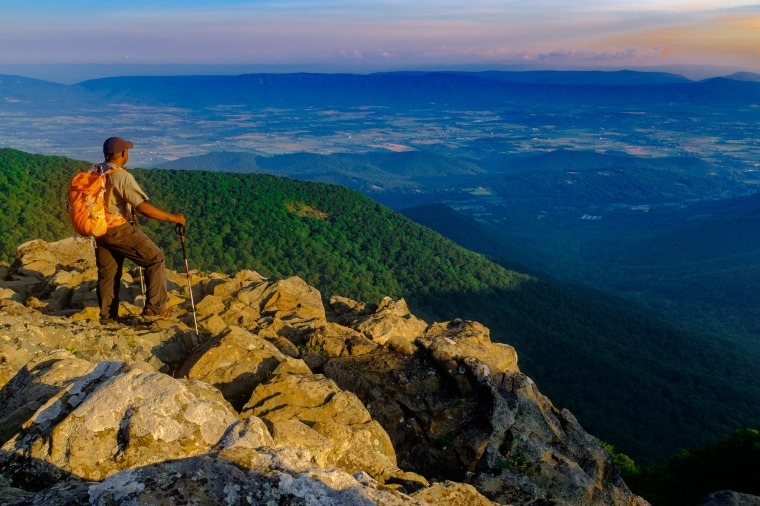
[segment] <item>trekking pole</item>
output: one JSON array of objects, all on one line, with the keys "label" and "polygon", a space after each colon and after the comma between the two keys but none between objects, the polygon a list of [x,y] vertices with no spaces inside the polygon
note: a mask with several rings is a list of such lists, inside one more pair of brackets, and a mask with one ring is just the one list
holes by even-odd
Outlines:
[{"label": "trekking pole", "polygon": [[197,324],[196,313],[192,291],[191,278],[189,270],[188,261],[186,250],[185,240],[184,233],[184,226],[177,224],[175,229],[180,238],[182,246],[184,260],[186,271],[188,285],[188,289],[190,296],[191,303],[193,315],[194,325],[195,326],[196,338],[199,336]]},{"label": "trekking pole", "polygon": [[[140,283],[141,289],[141,293],[143,297],[143,309],[146,305],[146,299],[145,286],[143,276],[143,268],[138,265],[139,271]],[[134,226],[137,227],[137,219],[136,210],[132,207],[132,218]]]}]

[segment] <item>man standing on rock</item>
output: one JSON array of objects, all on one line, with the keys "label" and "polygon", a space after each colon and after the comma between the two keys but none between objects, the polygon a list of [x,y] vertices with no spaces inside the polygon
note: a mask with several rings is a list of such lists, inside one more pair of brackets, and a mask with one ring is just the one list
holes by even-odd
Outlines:
[{"label": "man standing on rock", "polygon": [[124,260],[127,258],[145,270],[146,290],[146,303],[142,314],[145,319],[169,318],[172,314],[166,306],[167,298],[165,261],[163,253],[150,238],[129,221],[134,211],[155,220],[169,221],[185,227],[186,221],[182,214],[171,214],[148,204],[148,198],[130,173],[123,169],[129,159],[129,151],[134,144],[119,137],[110,137],[103,143],[104,162],[95,167],[102,173],[117,168],[106,176],[106,212],[117,215],[116,226],[109,226],[106,233],[96,239],[96,261],[98,272],[97,293],[100,309],[100,324],[115,323],[119,316],[119,292]]}]

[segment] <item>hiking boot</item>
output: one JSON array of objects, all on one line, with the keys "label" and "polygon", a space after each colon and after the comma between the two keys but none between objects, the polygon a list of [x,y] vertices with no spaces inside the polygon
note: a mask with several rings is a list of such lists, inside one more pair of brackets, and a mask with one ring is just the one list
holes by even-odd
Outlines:
[{"label": "hiking boot", "polygon": [[107,325],[126,324],[128,321],[128,319],[124,317],[112,317],[100,317],[98,322],[102,325]]},{"label": "hiking boot", "polygon": [[163,313],[157,313],[149,309],[145,309],[142,313],[143,319],[148,320],[154,320],[171,318],[174,316],[172,311],[170,309],[166,309]]}]

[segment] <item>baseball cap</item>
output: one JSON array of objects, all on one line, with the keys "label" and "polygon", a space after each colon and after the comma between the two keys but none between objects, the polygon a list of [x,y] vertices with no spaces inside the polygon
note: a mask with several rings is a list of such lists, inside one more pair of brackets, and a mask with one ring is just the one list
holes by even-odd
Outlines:
[{"label": "baseball cap", "polygon": [[134,147],[133,143],[124,139],[120,137],[110,137],[104,142],[103,147],[103,153],[106,155],[111,155],[122,152],[126,150]]}]

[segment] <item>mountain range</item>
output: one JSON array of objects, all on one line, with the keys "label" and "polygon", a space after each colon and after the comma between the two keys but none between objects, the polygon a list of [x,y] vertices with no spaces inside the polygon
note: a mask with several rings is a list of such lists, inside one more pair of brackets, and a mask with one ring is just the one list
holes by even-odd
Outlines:
[{"label": "mountain range", "polygon": [[526,107],[547,103],[547,99],[570,106],[592,101],[603,106],[640,104],[649,107],[672,104],[735,105],[757,103],[760,93],[756,74],[744,73],[701,81],[692,81],[674,74],[624,71],[610,72],[567,72],[535,71],[526,72],[404,72],[363,75],[345,74],[250,74],[234,76],[131,76],[95,79],[69,85],[10,75],[0,75],[0,88],[6,105],[64,108],[119,102],[141,105],[154,105],[198,108],[228,104],[273,107],[305,107],[321,105],[346,106],[384,105],[401,106],[444,103],[453,106],[487,105],[492,108],[506,103],[523,102]]},{"label": "mountain range", "polygon": [[132,77],[108,78],[86,81],[75,86],[103,99],[139,103],[197,107],[216,105],[220,103],[275,106],[352,105],[405,105],[429,102],[440,102],[462,106],[484,104],[494,107],[507,100],[525,102],[526,106],[545,102],[547,95],[568,105],[586,101],[591,94],[599,104],[608,105],[637,103],[655,106],[672,102],[712,104],[741,104],[749,100],[756,103],[760,97],[760,87],[755,81],[719,78],[694,83],[674,75],[627,72],[599,73],[580,73],[524,72],[437,73],[391,73],[363,76],[347,74],[257,74],[227,77],[222,76]]}]

